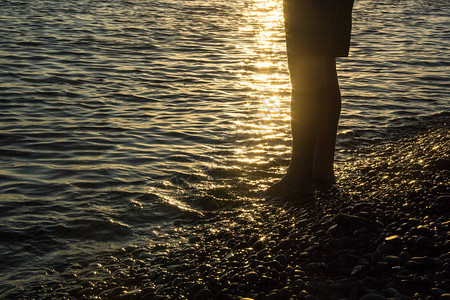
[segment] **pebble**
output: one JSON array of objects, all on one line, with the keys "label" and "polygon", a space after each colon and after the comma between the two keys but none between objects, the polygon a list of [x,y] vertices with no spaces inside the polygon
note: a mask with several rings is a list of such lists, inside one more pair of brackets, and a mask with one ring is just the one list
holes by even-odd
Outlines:
[{"label": "pebble", "polygon": [[385,242],[389,244],[397,245],[397,246],[401,244],[402,242],[402,240],[400,236],[398,235],[393,235],[389,236],[385,238]]},{"label": "pebble", "polygon": [[266,285],[270,286],[277,285],[279,281],[274,278],[267,276],[264,275],[260,277],[260,282],[262,285]]},{"label": "pebble", "polygon": [[212,292],[208,289],[203,289],[199,291],[198,291],[193,298],[193,300],[207,300],[211,298],[212,296]]},{"label": "pebble", "polygon": [[244,277],[245,277],[246,281],[251,284],[255,284],[257,281],[258,283],[259,277],[258,273],[257,273],[253,271],[253,272],[246,273]]},{"label": "pebble", "polygon": [[450,195],[443,195],[436,198],[436,202],[441,212],[449,212],[450,210]]},{"label": "pebble", "polygon": [[383,257],[383,261],[388,263],[390,265],[398,265],[400,262],[400,258],[398,256],[392,255],[387,255]]},{"label": "pebble", "polygon": [[411,232],[414,234],[424,236],[431,238],[432,237],[434,233],[433,232],[429,227],[422,225],[421,225],[417,227],[412,229]]},{"label": "pebble", "polygon": [[433,288],[430,290],[430,294],[434,296],[438,297],[446,293],[445,292],[445,291],[439,288]]},{"label": "pebble", "polygon": [[422,236],[418,236],[415,242],[415,246],[420,249],[429,250],[434,248],[434,241],[430,238]]},{"label": "pebble", "polygon": [[292,282],[290,286],[291,290],[297,293],[304,289],[305,289],[306,285],[304,281],[302,279],[298,279],[293,282]]},{"label": "pebble", "polygon": [[288,262],[288,260],[286,256],[287,255],[281,254],[280,254],[276,256],[275,257],[274,259],[279,262],[283,267],[287,266]]}]

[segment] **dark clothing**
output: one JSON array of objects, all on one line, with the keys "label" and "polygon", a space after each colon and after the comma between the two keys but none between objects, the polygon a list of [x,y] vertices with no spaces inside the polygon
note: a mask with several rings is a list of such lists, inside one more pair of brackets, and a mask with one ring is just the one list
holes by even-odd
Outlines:
[{"label": "dark clothing", "polygon": [[349,51],[352,19],[352,11],[354,0],[284,0],[284,8],[287,48],[288,52],[292,52],[293,55],[323,55],[337,57],[343,57],[348,56]]}]

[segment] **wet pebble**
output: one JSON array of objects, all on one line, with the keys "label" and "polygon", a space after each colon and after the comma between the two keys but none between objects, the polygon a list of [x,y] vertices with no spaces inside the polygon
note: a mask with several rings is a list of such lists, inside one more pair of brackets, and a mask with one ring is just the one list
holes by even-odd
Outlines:
[{"label": "wet pebble", "polygon": [[193,300],[207,300],[211,298],[212,296],[212,292],[208,289],[203,289],[199,291],[198,291],[193,298]]},{"label": "wet pebble", "polygon": [[387,255],[383,257],[383,261],[388,263],[388,264],[392,266],[393,265],[398,265],[400,262],[400,258],[398,256],[392,255]]}]

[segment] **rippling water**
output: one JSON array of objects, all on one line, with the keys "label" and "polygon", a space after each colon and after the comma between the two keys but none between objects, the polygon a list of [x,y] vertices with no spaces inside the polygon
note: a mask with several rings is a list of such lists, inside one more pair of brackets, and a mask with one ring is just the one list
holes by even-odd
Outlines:
[{"label": "rippling water", "polygon": [[[289,80],[286,63],[281,0],[198,1],[194,0],[101,0],[97,1],[3,0],[0,4],[0,211],[1,296],[24,288],[27,284],[41,282],[46,270],[78,260],[105,249],[116,249],[131,243],[155,243],[167,237],[176,220],[193,218],[201,213],[223,207],[230,208],[255,200],[253,195],[280,177],[289,160]],[[338,144],[338,162],[346,159],[344,150],[379,141],[394,128],[405,126],[414,127],[422,118],[439,115],[448,110],[450,22],[450,4],[446,1],[380,1],[360,0],[355,3],[353,35],[350,57],[339,60],[338,66],[344,102]]]}]

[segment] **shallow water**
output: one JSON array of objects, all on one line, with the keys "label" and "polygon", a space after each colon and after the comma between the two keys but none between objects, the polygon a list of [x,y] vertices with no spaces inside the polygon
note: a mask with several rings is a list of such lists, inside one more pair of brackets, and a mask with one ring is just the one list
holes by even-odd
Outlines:
[{"label": "shallow water", "polygon": [[[9,0],[0,3],[0,116],[0,243],[1,297],[45,281],[46,271],[59,272],[67,266],[108,249],[114,250],[130,244],[152,244],[168,240],[180,220],[190,220],[217,208],[232,208],[255,200],[253,195],[280,177],[289,160],[289,81],[286,64],[281,1],[245,0],[223,2],[174,0],[131,1],[56,1],[52,0],[18,1]],[[379,1],[360,0],[355,3],[353,35],[350,57],[337,61],[343,97],[343,108],[338,143],[337,163],[347,161],[346,150],[378,142],[391,133],[413,132],[424,120],[447,118],[449,77],[450,5],[447,1]]]}]

